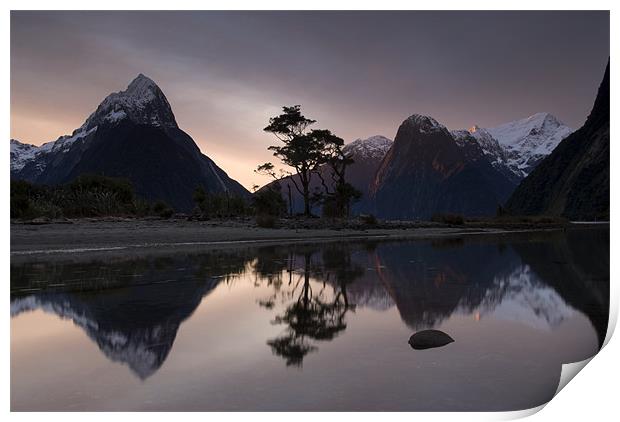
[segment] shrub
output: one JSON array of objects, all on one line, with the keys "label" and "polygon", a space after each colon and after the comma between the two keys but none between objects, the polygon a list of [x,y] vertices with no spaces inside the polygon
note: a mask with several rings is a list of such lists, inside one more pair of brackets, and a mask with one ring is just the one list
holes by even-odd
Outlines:
[{"label": "shrub", "polygon": [[94,192],[106,192],[111,195],[114,195],[120,203],[127,204],[133,201],[134,194],[132,186],[128,179],[121,178],[109,177],[97,175],[82,175],[69,184],[69,188],[75,192],[83,191]]},{"label": "shrub", "polygon": [[431,221],[439,223],[454,225],[464,225],[465,221],[463,216],[459,214],[443,213],[445,214],[439,213],[435,214],[431,217]]},{"label": "shrub", "polygon": [[322,210],[322,216],[328,218],[337,218],[342,217],[342,212],[339,208],[337,202],[332,198],[328,198],[330,199],[325,200],[323,204]]},{"label": "shrub", "polygon": [[268,186],[254,193],[252,200],[255,213],[257,217],[262,215],[279,216],[283,215],[286,211],[286,203],[281,194],[281,188],[279,184],[273,184],[276,186]]},{"label": "shrub", "polygon": [[32,204],[30,198],[34,196],[34,187],[26,181],[11,181],[10,194],[10,218],[26,218],[33,213]]},{"label": "shrub", "polygon": [[261,214],[256,216],[256,222],[259,227],[266,228],[274,228],[276,224],[276,219],[277,218],[272,215],[265,214]]},{"label": "shrub", "polygon": [[143,217],[148,215],[151,211],[151,206],[148,201],[141,199],[135,199],[133,202],[132,207],[132,211],[136,216]]},{"label": "shrub", "polygon": [[168,219],[172,217],[174,213],[174,210],[170,208],[167,208],[163,210],[159,215],[161,218]]},{"label": "shrub", "polygon": [[378,224],[378,221],[376,217],[372,214],[363,214],[359,216],[359,218],[362,223],[363,224],[367,225],[374,226]]},{"label": "shrub", "polygon": [[58,206],[46,201],[33,201],[31,208],[31,213],[30,218],[37,217],[41,216],[49,218],[58,218],[64,216],[63,210]]},{"label": "shrub", "polygon": [[63,214],[68,217],[93,217],[134,213],[134,195],[131,183],[126,179],[94,175],[82,175],[66,186],[60,186],[49,189],[49,195],[48,200],[62,209]]},{"label": "shrub", "polygon": [[153,206],[153,212],[160,217],[165,219],[169,219],[174,214],[174,210],[167,205],[164,201],[158,200]]},{"label": "shrub", "polygon": [[198,215],[203,218],[240,216],[248,214],[248,204],[244,198],[227,192],[221,193],[207,193],[202,186],[198,186],[194,191],[193,195],[193,199],[196,205],[195,210],[192,214]]}]

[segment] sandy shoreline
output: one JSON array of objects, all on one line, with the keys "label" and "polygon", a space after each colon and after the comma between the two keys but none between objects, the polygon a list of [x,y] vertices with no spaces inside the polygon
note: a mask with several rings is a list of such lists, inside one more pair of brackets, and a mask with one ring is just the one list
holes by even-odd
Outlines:
[{"label": "sandy shoreline", "polygon": [[525,230],[517,229],[463,227],[422,227],[350,229],[312,228],[308,229],[278,228],[272,229],[230,224],[158,220],[127,220],[123,221],[74,221],[70,224],[47,224],[41,225],[11,224],[11,260],[66,255],[89,255],[105,253],[146,253],[156,251],[175,251],[187,249],[199,250],[216,249],[247,245],[275,244],[301,242],[319,242],[345,240],[382,239],[419,239],[450,236],[511,233]]}]

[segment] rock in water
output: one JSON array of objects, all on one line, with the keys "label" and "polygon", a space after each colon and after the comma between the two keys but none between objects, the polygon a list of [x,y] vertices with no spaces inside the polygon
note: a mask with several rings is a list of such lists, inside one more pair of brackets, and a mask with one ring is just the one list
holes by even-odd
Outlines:
[{"label": "rock in water", "polygon": [[453,342],[455,341],[447,334],[441,331],[437,330],[425,330],[416,333],[411,336],[409,340],[409,343],[413,349],[420,350],[431,348],[441,347]]}]

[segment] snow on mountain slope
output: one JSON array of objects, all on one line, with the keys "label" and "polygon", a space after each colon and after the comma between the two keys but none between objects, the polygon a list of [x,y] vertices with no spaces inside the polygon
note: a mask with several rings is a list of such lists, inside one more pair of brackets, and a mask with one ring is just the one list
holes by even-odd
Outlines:
[{"label": "snow on mountain slope", "polygon": [[29,144],[25,144],[11,138],[10,143],[10,153],[11,171],[18,171],[22,169],[28,162],[34,159],[38,151],[39,151],[39,147]]},{"label": "snow on mountain slope", "polygon": [[48,142],[38,146],[22,143],[16,140],[11,139],[11,172],[17,172],[24,168],[30,162],[35,160],[41,162],[38,166],[41,172],[45,167],[44,156],[49,153],[68,152],[74,142],[94,133],[99,125],[103,123],[116,123],[127,118],[136,123],[147,124],[154,126],[177,127],[170,105],[160,89],[152,80],[140,73],[129,85],[126,90],[108,95],[92,114],[88,117],[82,126],[77,129],[70,135],[61,136],[55,141]]},{"label": "snow on mountain slope", "polygon": [[128,117],[134,123],[176,128],[177,124],[169,103],[161,90],[154,81],[140,73],[129,85],[126,90],[108,95],[98,107],[88,118],[80,130],[90,130],[105,121],[113,123]]},{"label": "snow on mountain slope", "polygon": [[88,130],[86,130],[82,127],[77,130],[71,135],[64,135],[59,138],[55,141],[45,143],[41,145],[38,149],[37,154],[41,153],[54,152],[66,152],[71,146],[74,142],[85,137],[89,135],[97,130],[97,126],[96,126]]},{"label": "snow on mountain slope", "polygon": [[419,133],[424,134],[432,133],[442,131],[448,131],[445,127],[432,117],[425,115],[417,114],[413,114],[406,119],[405,122],[416,127]]},{"label": "snow on mountain slope", "polygon": [[525,178],[541,160],[552,152],[561,141],[572,133],[572,129],[562,123],[555,117],[548,113],[538,113],[529,117],[492,128],[487,129],[488,133],[497,140],[505,151],[508,165],[514,172]]},{"label": "snow on mountain slope", "polygon": [[48,153],[68,152],[73,143],[93,133],[97,130],[97,126],[87,130],[83,127],[79,128],[71,135],[63,135],[56,140],[45,143],[40,146],[22,143],[11,138],[11,153],[10,157],[11,165],[11,172],[18,172],[31,162],[35,162],[38,172],[45,170],[45,162],[44,158]]},{"label": "snow on mountain slope", "polygon": [[358,139],[344,146],[343,151],[345,154],[364,159],[382,159],[390,148],[392,144],[392,140],[380,135],[376,135],[365,139]]},{"label": "snow on mountain slope", "polygon": [[554,116],[548,113],[538,113],[526,118],[488,129],[489,133],[498,140],[500,144],[508,148],[524,150],[545,154],[549,154],[561,140],[573,131],[561,122]]},{"label": "snow on mountain slope", "polygon": [[55,141],[47,142],[39,146],[22,143],[16,140],[11,139],[11,173],[18,173],[27,165],[34,161],[35,174],[39,174],[45,170],[49,154],[67,153],[75,142],[83,139],[96,132],[99,126],[103,124],[116,124],[125,119],[137,124],[146,124],[151,126],[169,128],[178,128],[172,109],[161,89],[149,78],[140,73],[128,86],[126,90],[113,93],[107,96],[79,128],[75,129],[71,135],[63,135]]},{"label": "snow on mountain slope", "polygon": [[[491,128],[481,128],[475,125],[468,130],[480,145],[485,154],[495,168],[505,168],[514,174],[517,179],[523,179],[534,169],[543,158],[550,154],[561,141],[573,131],[549,113],[538,113],[528,117]],[[459,131],[452,131],[453,135],[457,141],[463,142],[465,135]]]},{"label": "snow on mountain slope", "polygon": [[506,156],[504,151],[498,140],[491,135],[488,130],[477,126],[470,128],[469,132],[477,141],[481,147],[485,155],[489,157],[492,164],[506,164]]}]

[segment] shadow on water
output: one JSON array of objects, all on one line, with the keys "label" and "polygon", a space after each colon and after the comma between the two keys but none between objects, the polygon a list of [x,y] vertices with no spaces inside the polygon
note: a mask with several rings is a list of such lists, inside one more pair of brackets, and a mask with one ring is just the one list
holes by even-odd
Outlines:
[{"label": "shadow on water", "polygon": [[181,323],[191,316],[202,300],[221,283],[249,280],[257,286],[269,287],[270,296],[257,299],[257,305],[275,314],[271,323],[282,328],[280,335],[266,339],[266,345],[289,366],[301,367],[307,354],[319,351],[320,342],[332,341],[346,331],[348,318],[360,307],[381,311],[396,307],[403,322],[413,331],[433,328],[457,312],[481,318],[498,310],[502,304],[511,303],[511,309],[527,309],[531,322],[553,328],[562,322],[571,308],[586,315],[596,331],[600,348],[605,337],[609,310],[609,230],[603,229],[487,236],[429,241],[331,243],[320,245],[272,246],[196,254],[174,254],[164,257],[114,259],[90,262],[28,262],[11,264],[11,316],[38,309],[69,319],[84,330],[110,360],[126,364],[136,376],[145,380],[159,369],[169,354]]}]

